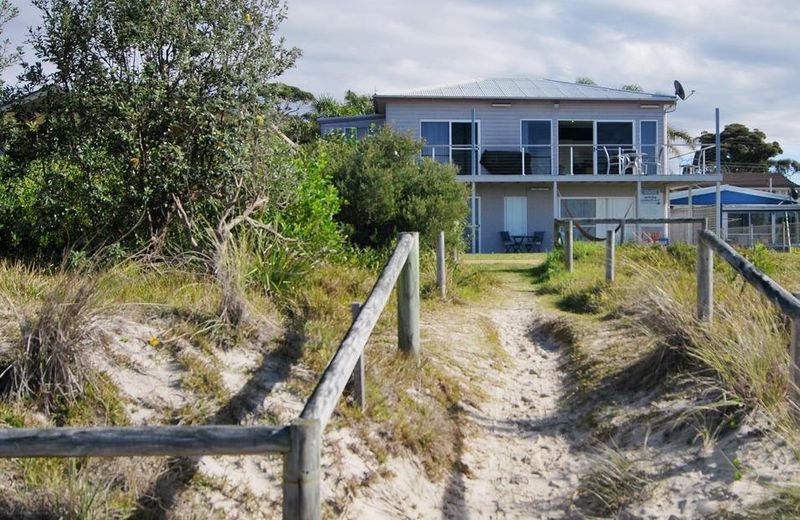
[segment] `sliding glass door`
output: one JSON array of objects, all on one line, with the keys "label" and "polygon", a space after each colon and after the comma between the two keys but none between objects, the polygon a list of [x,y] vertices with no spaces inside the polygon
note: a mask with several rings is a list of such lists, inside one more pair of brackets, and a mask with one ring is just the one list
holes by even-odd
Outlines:
[{"label": "sliding glass door", "polygon": [[572,175],[583,174],[590,175],[594,173],[594,155],[593,151],[594,139],[593,121],[559,120],[558,125],[558,151],[559,175]]},{"label": "sliding glass door", "polygon": [[625,161],[624,157],[635,152],[633,128],[633,122],[616,122],[596,121],[597,149],[597,174],[608,174],[633,173],[633,164]]}]

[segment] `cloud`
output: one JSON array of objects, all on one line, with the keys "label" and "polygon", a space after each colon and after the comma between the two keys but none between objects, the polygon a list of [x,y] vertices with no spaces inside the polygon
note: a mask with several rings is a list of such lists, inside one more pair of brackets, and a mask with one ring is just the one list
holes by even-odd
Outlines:
[{"label": "cloud", "polygon": [[[535,0],[405,0],[401,2],[376,2],[372,0],[289,0],[289,18],[280,30],[290,44],[302,48],[304,55],[282,79],[317,94],[342,95],[347,88],[364,93],[385,90],[399,90],[485,77],[534,76],[572,81],[579,76],[589,76],[600,84],[614,87],[636,82],[649,91],[672,93],[672,81],[679,78],[687,89],[697,92],[671,115],[672,125],[696,133],[714,128],[714,107],[721,109],[723,123],[740,122],[762,130],[782,144],[786,154],[800,158],[800,67],[796,67],[796,29],[800,24],[800,13],[795,0],[671,0],[667,2],[647,2],[640,0]],[[22,42],[28,26],[39,21],[32,5],[19,2],[21,16],[8,29],[13,42]]]},{"label": "cloud", "polygon": [[396,2],[296,0],[289,3],[289,19],[282,29],[289,42],[305,50],[296,68],[285,75],[285,80],[317,93],[342,94],[347,88],[370,94],[376,90],[396,90],[494,76],[530,76],[569,80],[588,75],[600,84],[615,87],[630,82],[641,84],[646,90],[671,93],[674,78],[697,93],[670,116],[673,125],[694,132],[714,129],[714,107],[721,109],[723,123],[741,122],[764,130],[770,138],[781,142],[787,155],[800,156],[800,94],[795,85],[800,84],[800,68],[796,67],[796,28],[800,22],[800,11],[793,0],[752,2],[743,0],[675,0],[668,2],[582,0],[574,2],[548,1],[528,2],[504,0],[499,2],[412,0]]}]

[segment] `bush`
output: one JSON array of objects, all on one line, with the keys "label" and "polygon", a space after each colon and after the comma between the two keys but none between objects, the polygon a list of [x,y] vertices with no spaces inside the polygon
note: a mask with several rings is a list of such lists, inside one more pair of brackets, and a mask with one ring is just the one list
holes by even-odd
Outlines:
[{"label": "bush", "polygon": [[398,233],[405,231],[420,231],[423,242],[433,246],[438,231],[445,231],[449,243],[461,242],[463,226],[468,210],[466,188],[456,181],[456,169],[451,165],[445,165],[428,160],[420,160],[421,144],[410,136],[385,128],[359,141],[336,136],[323,140],[316,153],[326,153],[330,159],[328,167],[332,178],[343,199],[343,204],[337,218],[344,224],[351,239],[358,246],[380,247],[392,242]]},{"label": "bush", "polygon": [[[59,256],[67,249],[73,247],[83,248],[102,241],[108,236],[119,235],[128,230],[123,230],[123,213],[117,209],[123,207],[126,194],[123,181],[113,167],[107,167],[89,174],[82,168],[66,160],[37,160],[18,171],[8,158],[4,157],[0,160],[0,239],[7,249],[4,253],[12,252],[27,255]],[[96,157],[88,161],[108,162]]]}]

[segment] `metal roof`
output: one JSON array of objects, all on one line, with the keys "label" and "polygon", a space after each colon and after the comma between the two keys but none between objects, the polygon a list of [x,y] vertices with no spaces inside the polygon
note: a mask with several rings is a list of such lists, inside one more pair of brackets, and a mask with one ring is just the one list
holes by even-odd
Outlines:
[{"label": "metal roof", "polygon": [[591,85],[580,84],[549,79],[519,78],[486,78],[458,84],[436,86],[404,91],[376,93],[375,98],[434,98],[457,99],[530,99],[565,100],[607,100],[626,101],[675,102],[677,97],[670,95],[636,92]]},{"label": "metal roof", "polygon": [[[721,197],[721,203],[725,205],[736,204],[771,205],[792,204],[796,201],[790,197],[785,195],[767,192],[758,190],[727,185],[720,185]],[[716,187],[710,187],[693,190],[692,197],[692,203],[696,205],[707,205],[714,204],[716,199]],[[677,192],[673,192],[670,197],[670,203],[673,205],[688,205],[688,190]]]}]

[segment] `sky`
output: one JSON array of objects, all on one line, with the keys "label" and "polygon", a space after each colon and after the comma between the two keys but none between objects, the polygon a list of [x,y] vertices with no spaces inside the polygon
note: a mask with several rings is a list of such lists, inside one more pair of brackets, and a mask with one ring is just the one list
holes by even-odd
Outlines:
[{"label": "sky", "polygon": [[[800,2],[796,0],[560,0],[401,0],[288,0],[288,18],[279,30],[288,45],[300,48],[304,56],[280,79],[314,93],[341,97],[347,88],[364,94],[467,81],[487,77],[536,77],[572,81],[585,75],[600,85],[614,87],[636,82],[648,92],[673,94],[673,80],[680,79],[687,91],[697,91],[670,116],[671,125],[695,134],[714,129],[714,107],[720,107],[722,124],[738,122],[763,130],[770,140],[780,141],[786,155],[800,160]],[[15,44],[24,42],[27,27],[38,23],[38,13],[27,1],[13,0],[21,15],[6,28],[6,34]]]}]

